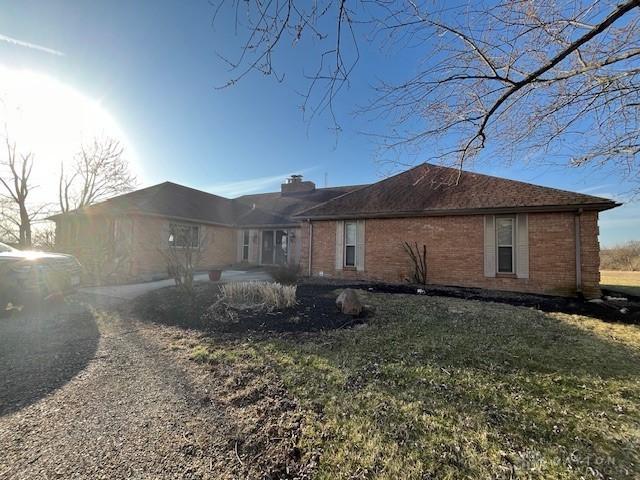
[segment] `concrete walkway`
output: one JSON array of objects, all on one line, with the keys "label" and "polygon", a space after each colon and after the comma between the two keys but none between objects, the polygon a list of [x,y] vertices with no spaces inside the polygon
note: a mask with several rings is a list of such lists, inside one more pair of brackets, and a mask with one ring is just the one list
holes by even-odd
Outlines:
[{"label": "concrete walkway", "polygon": [[[130,300],[150,291],[160,288],[170,286],[175,284],[172,279],[163,280],[133,284],[92,287],[87,287],[79,289],[80,292],[92,295],[96,295],[118,299],[126,300]],[[269,281],[273,279],[266,271],[260,270],[243,271],[235,270],[224,270],[220,282],[224,283],[238,281]],[[194,280],[199,282],[204,281],[209,281],[207,273],[195,274]]]}]

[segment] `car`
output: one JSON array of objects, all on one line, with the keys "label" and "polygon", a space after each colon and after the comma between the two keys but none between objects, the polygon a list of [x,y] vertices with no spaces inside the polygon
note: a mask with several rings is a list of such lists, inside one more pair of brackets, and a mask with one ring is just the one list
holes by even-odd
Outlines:
[{"label": "car", "polygon": [[75,290],[80,284],[82,273],[82,267],[79,261],[72,255],[28,250],[19,250],[0,242],[0,301],[5,305],[10,302],[16,303],[22,301],[26,298],[34,298],[45,299],[54,295],[66,294]]}]

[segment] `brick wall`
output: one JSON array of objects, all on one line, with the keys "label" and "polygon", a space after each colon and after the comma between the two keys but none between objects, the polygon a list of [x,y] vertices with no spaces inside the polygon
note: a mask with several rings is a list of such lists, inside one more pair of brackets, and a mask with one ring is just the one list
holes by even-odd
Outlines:
[{"label": "brick wall", "polygon": [[[166,275],[167,269],[167,262],[163,253],[169,252],[168,241],[168,232],[171,221],[163,218],[140,216],[134,216],[132,257],[133,271],[134,276],[141,278]],[[237,233],[235,229],[227,227],[206,225],[200,225],[200,233],[202,241],[199,258],[196,269],[205,269],[230,265],[236,261],[237,249]]]},{"label": "brick wall", "polygon": [[[575,225],[574,213],[529,213],[529,279],[506,277],[488,278],[484,276],[483,243],[483,215],[451,216],[395,219],[367,219],[365,227],[365,270],[361,272],[350,270],[335,271],[335,221],[313,221],[312,275],[339,278],[377,280],[392,282],[404,282],[411,274],[411,263],[402,246],[403,241],[427,245],[428,282],[435,284],[466,286],[536,293],[567,295],[574,294],[576,290],[575,259]],[[585,212],[580,216],[582,249],[582,278],[586,296],[599,295],[599,254],[597,212]],[[304,272],[308,272],[309,251],[308,224],[304,224],[302,230],[302,263]]]}]

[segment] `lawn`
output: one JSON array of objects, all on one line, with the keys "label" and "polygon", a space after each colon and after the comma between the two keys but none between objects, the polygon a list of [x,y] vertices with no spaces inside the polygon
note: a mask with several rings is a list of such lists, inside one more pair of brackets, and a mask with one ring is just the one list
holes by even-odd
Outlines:
[{"label": "lawn", "polygon": [[640,296],[640,272],[634,271],[601,271],[601,283],[602,287],[628,294]]},{"label": "lawn", "polygon": [[317,462],[317,479],[536,478],[639,478],[640,466],[640,328],[563,314],[544,314],[528,308],[448,298],[362,293],[377,311],[366,327],[303,335],[204,341],[193,350],[194,358],[223,367],[227,364],[270,365],[305,410],[300,445],[306,461]]}]

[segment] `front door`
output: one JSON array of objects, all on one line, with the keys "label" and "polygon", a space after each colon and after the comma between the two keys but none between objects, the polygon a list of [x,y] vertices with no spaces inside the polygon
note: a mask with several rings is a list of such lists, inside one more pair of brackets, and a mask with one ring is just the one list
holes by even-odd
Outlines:
[{"label": "front door", "polygon": [[262,248],[261,263],[267,265],[274,263],[274,231],[262,231]]},{"label": "front door", "polygon": [[279,265],[284,265],[287,263],[288,245],[288,236],[286,231],[282,230],[276,230],[275,233],[275,263]]}]

